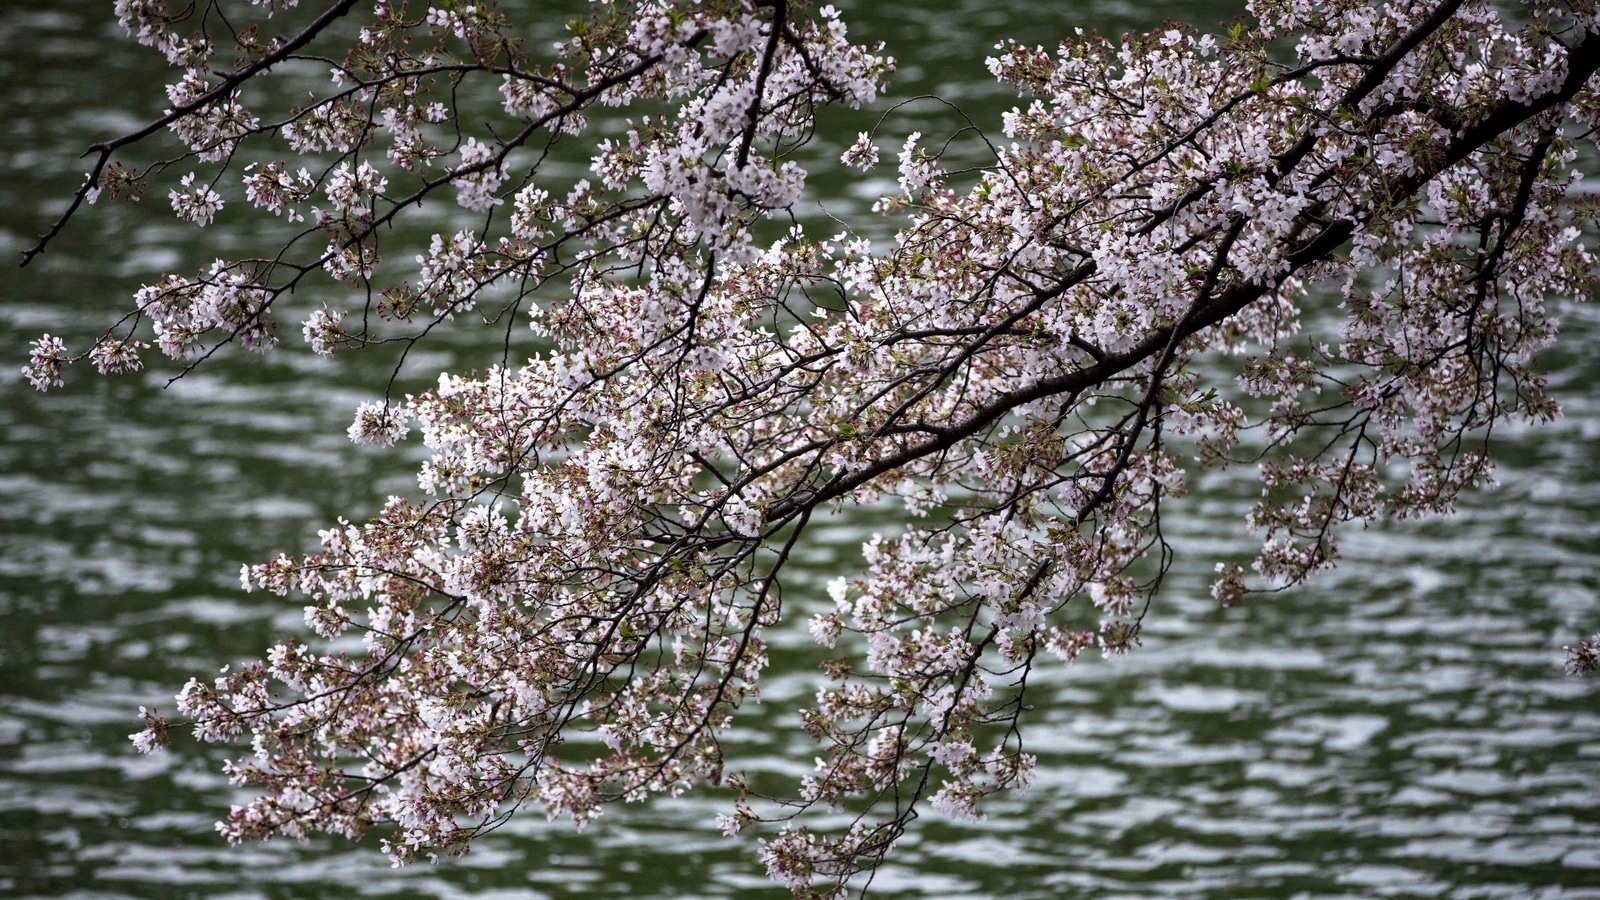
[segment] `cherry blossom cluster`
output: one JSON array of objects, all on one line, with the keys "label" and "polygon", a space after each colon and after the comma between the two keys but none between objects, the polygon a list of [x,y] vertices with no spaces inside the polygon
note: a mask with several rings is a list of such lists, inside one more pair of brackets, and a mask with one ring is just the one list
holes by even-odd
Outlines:
[{"label": "cherry blossom cluster", "polygon": [[[212,71],[218,37],[177,38],[184,15],[128,0],[117,7],[124,26],[183,70],[167,121],[198,168],[259,147],[263,157],[238,174],[186,175],[169,196],[179,217],[203,226],[226,206],[303,223],[274,252],[163,278],[139,292],[135,310],[82,356],[106,372],[137,369],[146,331],[164,355],[188,361],[232,340],[263,350],[300,281],[328,275],[364,314],[319,305],[299,320],[314,353],[425,336],[476,319],[527,325],[547,350],[361,405],[347,433],[357,443],[389,445],[415,431],[428,448],[416,500],[393,498],[372,522],[329,527],[317,553],[245,567],[245,587],[304,598],[308,638],[183,689],[177,707],[200,740],[250,744],[228,775],[260,793],[220,825],[229,840],[397,826],[383,844],[394,861],[457,852],[528,804],[583,827],[612,803],[713,785],[732,795],[724,832],[759,831],[762,863],[798,896],[837,896],[881,862],[923,809],[977,821],[990,795],[1030,784],[1038,762],[1024,741],[1037,667],[1132,653],[1173,558],[1161,522],[1196,467],[1249,466],[1262,491],[1242,526],[1260,539],[1252,566],[1218,562],[1211,592],[1224,605],[1300,583],[1338,560],[1338,533],[1347,522],[1448,512],[1462,490],[1493,483],[1486,436],[1498,423],[1556,415],[1534,360],[1556,338],[1552,302],[1584,295],[1593,278],[1574,163],[1580,137],[1600,126],[1600,15],[1588,1],[1530,5],[1516,18],[1476,1],[1256,0],[1248,23],[1218,37],[1175,26],[1113,40],[1078,33],[1056,48],[1002,44],[989,67],[1020,96],[981,172],[950,164],[923,134],[861,133],[839,161],[864,170],[892,163],[898,189],[873,206],[899,226],[892,242],[774,226],[802,198],[817,107],[873,102],[893,64],[880,47],[853,44],[837,11],[733,0],[599,4],[546,59],[531,57],[515,23],[489,2],[414,9],[378,3],[347,49],[326,29],[357,5],[272,12],[318,17],[274,42],[236,41],[238,60]],[[769,629],[807,619],[823,678],[798,720],[818,748],[815,768],[783,796],[757,792],[723,751],[722,734],[759,692]],[[905,527],[867,542],[860,571],[809,598],[785,574],[792,555],[833,508],[878,505],[904,511]],[[284,59],[334,61],[332,87],[292,110],[244,112],[242,88]],[[439,196],[477,217],[398,251],[388,225]],[[541,162],[553,145],[606,120],[585,178],[564,180]],[[46,334],[25,371],[40,390],[59,384],[73,351]],[[483,129],[453,107],[465,90],[497,91],[504,120]],[[171,726],[150,711],[138,747],[160,746]],[[1592,639],[1569,652],[1574,672],[1596,667]],[[848,813],[849,826],[821,828],[811,810]],[[1337,329],[1301,332],[1313,304]]]}]

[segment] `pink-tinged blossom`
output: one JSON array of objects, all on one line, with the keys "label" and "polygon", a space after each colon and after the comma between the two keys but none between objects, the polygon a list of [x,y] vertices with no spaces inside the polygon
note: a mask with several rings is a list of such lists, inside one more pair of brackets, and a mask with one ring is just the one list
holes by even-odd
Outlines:
[{"label": "pink-tinged blossom", "polygon": [[21,371],[32,386],[41,392],[63,385],[62,374],[62,365],[70,360],[64,344],[59,338],[46,334],[32,342],[29,363]]},{"label": "pink-tinged blossom", "polygon": [[194,358],[200,351],[200,338],[205,329],[191,322],[169,322],[157,320],[153,325],[158,347],[165,356],[177,360],[186,360]]},{"label": "pink-tinged blossom", "polygon": [[103,337],[90,351],[90,357],[100,374],[119,374],[139,371],[142,367],[142,361],[139,356],[139,350],[150,347],[148,343],[140,341],[110,337]]},{"label": "pink-tinged blossom", "polygon": [[180,184],[183,190],[175,189],[168,192],[172,208],[179,218],[203,227],[211,223],[216,213],[223,209],[224,199],[208,185],[195,185],[196,176],[193,172],[182,177]]},{"label": "pink-tinged blossom", "polygon": [[284,126],[281,133],[295,153],[308,154],[325,151],[349,152],[371,125],[354,107],[340,104],[317,104]]},{"label": "pink-tinged blossom", "polygon": [[980,810],[979,805],[983,793],[971,783],[946,781],[929,801],[932,809],[954,819],[975,822],[982,822],[988,817]]},{"label": "pink-tinged blossom", "polygon": [[1600,669],[1600,633],[1582,640],[1578,644],[1564,647],[1566,654],[1565,668],[1568,674],[1581,676]]},{"label": "pink-tinged blossom", "polygon": [[345,337],[340,327],[340,323],[344,316],[344,312],[332,310],[324,307],[314,312],[303,324],[303,336],[316,354],[325,356],[333,354]]},{"label": "pink-tinged blossom", "polygon": [[[499,90],[503,99],[503,106],[507,114],[526,118],[532,120],[542,120],[557,110],[560,105],[548,88],[526,79],[516,79],[509,75],[504,75]],[[436,103],[442,115],[444,107]]]},{"label": "pink-tinged blossom", "polygon": [[867,132],[861,132],[857,139],[841,156],[840,161],[845,164],[866,172],[878,162],[878,150],[871,137]]},{"label": "pink-tinged blossom", "polygon": [[409,417],[403,408],[389,403],[368,401],[361,403],[351,425],[347,431],[349,439],[354,443],[388,447],[404,437],[408,430],[407,421]]},{"label": "pink-tinged blossom", "polygon": [[145,728],[128,736],[138,752],[148,754],[170,747],[169,726],[165,718],[157,714],[155,710],[140,706],[139,714],[145,723]]},{"label": "pink-tinged blossom", "polygon": [[139,43],[164,51],[177,43],[178,38],[166,30],[172,17],[164,0],[116,0],[114,8],[120,24],[130,36],[135,37]]},{"label": "pink-tinged blossom", "polygon": [[[909,195],[919,191],[941,173],[934,158],[926,153],[919,145],[922,136],[920,132],[913,132],[907,138],[898,156],[899,162],[899,182],[902,192]],[[875,159],[876,153],[875,148],[872,152]]]},{"label": "pink-tinged blossom", "polygon": [[347,164],[342,164],[326,177],[325,192],[335,212],[340,215],[360,219],[370,218],[373,213],[373,202],[384,194],[388,181],[369,163],[363,162],[353,169]]},{"label": "pink-tinged blossom", "polygon": [[[231,156],[241,139],[257,129],[260,120],[239,103],[237,92],[224,97],[215,97],[207,71],[197,65],[209,52],[209,46],[174,44],[169,47],[169,55],[177,55],[189,66],[180,80],[165,89],[171,106],[166,113],[181,113],[168,126],[189,148],[200,162],[218,162]],[[183,50],[187,45],[193,52]]]},{"label": "pink-tinged blossom", "polygon": [[390,106],[383,111],[383,125],[393,138],[385,154],[390,161],[409,171],[416,172],[443,153],[438,148],[428,143],[416,120],[437,121],[428,118],[429,111],[408,107],[404,111]]},{"label": "pink-tinged blossom", "polygon": [[292,175],[288,172],[286,164],[279,160],[262,165],[253,162],[247,166],[243,180],[246,199],[255,207],[269,211],[275,216],[286,213],[286,219],[290,222],[305,221],[303,216],[294,205],[309,199],[315,182],[304,167]]},{"label": "pink-tinged blossom", "polygon": [[457,203],[470,210],[483,212],[503,202],[494,195],[509,175],[503,165],[488,165],[496,156],[493,148],[470,137],[460,149],[461,163],[454,171],[459,172],[476,169],[451,180],[457,191]]}]

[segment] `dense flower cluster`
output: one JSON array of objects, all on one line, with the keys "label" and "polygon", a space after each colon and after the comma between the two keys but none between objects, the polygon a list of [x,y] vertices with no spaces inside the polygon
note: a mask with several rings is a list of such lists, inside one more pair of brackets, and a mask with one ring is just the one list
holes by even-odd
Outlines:
[{"label": "dense flower cluster", "polygon": [[[232,340],[269,347],[288,291],[320,271],[362,289],[372,316],[311,310],[301,331],[318,354],[382,339],[381,325],[428,330],[490,301],[527,320],[549,351],[357,410],[350,439],[388,445],[415,426],[429,450],[417,502],[394,498],[374,521],[324,530],[320,552],[246,568],[246,586],[304,597],[313,643],[280,642],[262,662],[185,686],[178,707],[201,740],[249,742],[229,776],[262,792],[220,826],[229,839],[398,825],[384,847],[395,860],[456,851],[527,803],[583,826],[611,802],[722,784],[734,794],[724,831],[766,830],[759,852],[771,876],[797,892],[836,893],[883,858],[923,806],[960,819],[981,819],[986,796],[1031,782],[1036,760],[1022,747],[1034,667],[1132,651],[1170,558],[1160,509],[1182,494],[1189,465],[1257,464],[1263,493],[1244,524],[1262,539],[1252,571],[1219,563],[1212,593],[1225,604],[1301,582],[1335,561],[1343,522],[1448,511],[1461,490],[1492,481],[1485,441],[1495,423],[1556,414],[1531,362],[1556,334],[1547,301],[1586,292],[1593,262],[1579,239],[1575,134],[1600,126],[1600,14],[1588,0],[1529,5],[1514,22],[1487,1],[1254,0],[1251,24],[1222,39],[1176,27],[1113,41],[1080,34],[1054,49],[1004,44],[989,66],[1021,96],[991,167],[954,175],[918,133],[894,140],[899,190],[875,206],[902,219],[893,247],[771,225],[803,192],[798,157],[821,103],[870,103],[893,64],[878,48],[855,45],[831,6],[805,16],[782,0],[601,3],[547,59],[535,59],[494,4],[372,8],[327,93],[277,117],[238,106],[239,85],[317,41],[356,4],[339,2],[291,36],[248,48],[227,73],[210,71],[211,38],[178,39],[179,15],[154,0],[120,0],[122,24],[184,70],[168,120],[198,164],[229,157],[244,142],[301,157],[247,166],[235,204],[293,218],[315,197],[313,225],[265,261],[218,261],[199,276],[167,275],[135,299],[163,354],[183,360]],[[767,631],[786,616],[783,567],[832,504],[903,504],[908,527],[867,543],[860,575],[835,581],[811,635],[841,653],[800,720],[820,754],[791,796],[760,797],[725,760],[719,735],[759,691]],[[417,254],[377,253],[386,225],[447,189],[481,224],[436,234]],[[543,150],[605,116],[620,126],[595,142],[591,178],[566,183],[539,166]],[[209,181],[187,176],[170,195],[178,216],[203,225],[223,206],[226,169]],[[498,91],[509,126],[476,133],[443,101],[475,85]],[[41,390],[58,384],[69,349],[45,335],[25,371]],[[1336,294],[1344,312],[1337,334],[1300,335],[1302,304]],[[135,369],[142,344],[126,332],[91,351],[104,371]],[[841,160],[864,170],[879,164],[879,135],[861,134]],[[854,824],[818,832],[801,813],[846,810]],[[169,724],[150,712],[141,750],[164,742]],[[1595,668],[1592,640],[1571,651],[1574,671]]]}]

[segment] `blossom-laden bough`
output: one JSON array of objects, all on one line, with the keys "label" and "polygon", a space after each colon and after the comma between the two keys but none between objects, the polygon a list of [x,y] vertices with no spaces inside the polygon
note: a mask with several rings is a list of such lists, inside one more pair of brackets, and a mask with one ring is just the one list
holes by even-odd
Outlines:
[{"label": "blossom-laden bough", "polygon": [[[1262,495],[1246,523],[1263,540],[1253,573],[1219,563],[1212,593],[1223,603],[1294,585],[1336,562],[1341,524],[1448,511],[1461,490],[1492,480],[1486,442],[1496,424],[1556,415],[1532,361],[1556,334],[1546,302],[1587,292],[1592,260],[1577,238],[1594,205],[1575,196],[1577,149],[1600,122],[1600,12],[1591,0],[1551,0],[1507,12],[1474,0],[1256,0],[1231,33],[1213,38],[1179,26],[1113,40],[1078,33],[1056,49],[1003,44],[989,66],[1023,98],[986,168],[955,173],[914,134],[898,153],[899,190],[874,208],[901,223],[892,248],[875,250],[851,231],[822,239],[793,224],[818,106],[872,103],[894,65],[881,47],[852,45],[837,12],[782,0],[599,2],[544,56],[493,3],[229,7],[117,0],[122,25],[182,71],[159,121],[90,149],[95,168],[36,254],[87,204],[170,178],[172,211],[200,227],[244,205],[286,221],[282,245],[148,285],[104,339],[81,353],[46,335],[25,371],[44,390],[80,357],[106,372],[137,370],[150,346],[190,367],[231,343],[269,350],[291,290],[324,275],[348,285],[352,308],[311,310],[302,333],[317,354],[422,339],[456,319],[530,324],[549,350],[357,410],[351,439],[387,445],[417,427],[430,450],[417,501],[393,499],[371,523],[327,528],[320,552],[246,568],[245,586],[307,597],[306,624],[350,651],[285,640],[263,661],[184,688],[177,705],[201,740],[250,742],[228,774],[261,793],[219,826],[229,839],[390,828],[383,847],[395,860],[457,852],[529,803],[583,826],[609,803],[710,785],[729,790],[725,831],[758,830],[767,871],[802,897],[862,885],[923,808],[980,818],[985,796],[1030,782],[1024,735],[1035,667],[1131,649],[1172,555],[1161,531],[1163,505],[1183,494],[1186,462],[1259,464]],[[839,650],[801,723],[820,748],[817,769],[786,796],[762,796],[725,760],[720,740],[768,666],[763,633],[784,619],[785,566],[820,514],[883,501],[904,504],[905,532],[869,543],[863,572],[832,584],[833,609],[810,620],[816,642]],[[441,193],[481,218],[396,254],[391,226]],[[246,105],[257,85],[307,60],[334,73],[330,87],[292,109]],[[563,183],[543,165],[560,143],[626,121],[593,144],[592,179]],[[1339,298],[1337,338],[1296,334],[1305,299]],[[129,169],[116,155],[169,129],[183,145],[172,157]],[[1248,417],[1207,363],[1227,354],[1262,412]],[[478,126],[463,104],[497,88],[503,127]],[[884,134],[863,134],[840,162],[870,169]],[[814,807],[854,814],[844,830],[808,828]],[[141,750],[163,744],[169,724],[150,711]],[[1572,668],[1594,668],[1593,640],[1572,651]]]}]

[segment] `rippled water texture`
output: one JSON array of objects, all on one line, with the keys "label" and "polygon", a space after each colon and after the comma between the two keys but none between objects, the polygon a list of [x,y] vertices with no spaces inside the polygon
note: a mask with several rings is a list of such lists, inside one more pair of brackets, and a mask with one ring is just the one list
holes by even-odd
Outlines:
[{"label": "rippled water texture", "polygon": [[[1310,588],[1223,612],[1205,597],[1205,565],[1250,553],[1239,519],[1253,492],[1248,481],[1207,475],[1170,524],[1186,555],[1150,623],[1145,648],[1120,666],[1091,661],[1052,676],[1027,739],[1043,768],[1038,786],[993,807],[988,825],[964,828],[929,817],[873,885],[877,897],[1600,897],[1600,683],[1563,677],[1560,646],[1600,628],[1600,321],[1593,307],[1574,307],[1550,367],[1568,416],[1553,427],[1503,437],[1500,490],[1472,498],[1455,519],[1349,534],[1346,563]],[[583,835],[529,816],[487,839],[463,862],[390,871],[374,849],[333,840],[226,848],[210,829],[234,797],[216,770],[221,755],[184,742],[176,753],[141,759],[128,746],[138,704],[163,704],[186,678],[261,653],[272,636],[299,627],[298,604],[237,590],[238,565],[306,547],[336,514],[369,515],[387,493],[410,491],[415,447],[384,454],[353,449],[341,434],[355,403],[379,391],[387,361],[357,355],[331,364],[292,350],[266,361],[223,360],[163,391],[164,373],[115,380],[81,376],[46,397],[30,392],[17,374],[28,340],[47,330],[83,344],[143,279],[165,268],[190,269],[250,236],[240,225],[180,231],[153,197],[141,206],[97,207],[30,270],[0,269],[0,895],[6,897],[777,897],[755,864],[753,841],[727,841],[708,824],[716,797],[612,810]],[[81,147],[160,111],[163,74],[150,53],[120,39],[107,2],[8,0],[0,10],[0,249],[9,259],[49,221],[82,172]],[[1079,25],[1113,33],[1171,15],[1208,25],[1233,14],[1229,4],[1038,3],[847,9],[854,35],[882,36],[904,61],[894,97],[939,90],[993,128],[1004,99],[986,79],[980,59],[1002,34],[1049,41]],[[787,724],[815,688],[803,629],[781,636],[770,686],[731,747],[755,776],[794,778],[814,752]],[[792,596],[819,596],[821,581],[859,565],[859,541],[882,523],[851,518],[819,531]],[[413,390],[438,370],[492,361],[492,340],[465,329],[407,372]],[[858,214],[883,184],[814,180],[831,213]],[[953,132],[960,122],[928,102],[904,109],[885,134]],[[818,159],[834,157],[876,114],[831,118]]]}]

